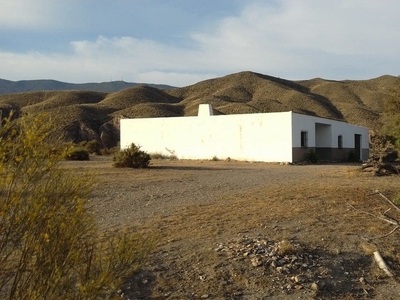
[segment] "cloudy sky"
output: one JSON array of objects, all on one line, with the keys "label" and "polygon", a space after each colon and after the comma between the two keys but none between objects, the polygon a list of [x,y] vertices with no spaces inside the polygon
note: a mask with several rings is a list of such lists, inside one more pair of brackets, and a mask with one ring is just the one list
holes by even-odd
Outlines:
[{"label": "cloudy sky", "polygon": [[218,77],[242,71],[252,71],[292,80],[320,77],[327,79],[368,79],[387,74],[396,76],[400,75],[400,1],[394,0],[169,0],[0,0],[0,78],[9,80],[50,79],[76,83],[113,81],[118,80],[185,86],[206,79]]}]

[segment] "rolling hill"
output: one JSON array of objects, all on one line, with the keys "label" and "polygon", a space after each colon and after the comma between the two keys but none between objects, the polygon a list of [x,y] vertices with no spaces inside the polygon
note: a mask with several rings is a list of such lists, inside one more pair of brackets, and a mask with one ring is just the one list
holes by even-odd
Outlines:
[{"label": "rolling hill", "polygon": [[386,100],[395,97],[394,90],[400,86],[400,78],[392,76],[384,76],[368,80],[354,80],[336,81],[317,78],[309,80],[292,81],[247,71],[207,80],[181,88],[161,89],[147,85],[139,85],[114,92],[81,90],[45,91],[38,91],[0,95],[0,108],[4,115],[11,110],[19,112],[49,112],[59,126],[60,134],[64,135],[66,140],[80,141],[85,140],[100,139],[106,147],[115,146],[119,140],[119,118],[190,116],[196,115],[199,103],[211,103],[216,114],[258,113],[263,112],[290,111],[339,120],[367,127],[378,133],[383,123],[382,114]]}]

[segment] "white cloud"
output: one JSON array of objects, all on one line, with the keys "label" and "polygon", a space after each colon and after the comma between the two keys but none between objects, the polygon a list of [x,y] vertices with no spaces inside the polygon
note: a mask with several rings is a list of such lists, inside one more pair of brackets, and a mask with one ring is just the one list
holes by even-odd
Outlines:
[{"label": "white cloud", "polygon": [[204,74],[184,62],[193,62],[193,52],[163,45],[153,41],[140,40],[129,37],[114,38],[110,39],[101,36],[95,41],[76,41],[71,43],[72,53],[50,55],[34,52],[19,54],[4,52],[0,52],[0,62],[2,62],[2,69],[6,71],[8,79],[48,78],[72,82],[105,81],[122,79],[126,81],[159,83],[183,86],[208,78],[218,76],[214,74]]},{"label": "white cloud", "polygon": [[[199,43],[205,55],[210,61],[214,59],[218,66],[227,70],[244,69],[262,70],[277,73],[301,73],[306,74],[314,68],[313,63],[317,61],[325,62],[320,67],[329,68],[341,60],[348,62],[347,58],[358,55],[363,56],[376,56],[380,58],[388,57],[395,60],[400,50],[400,43],[396,37],[400,29],[400,22],[398,16],[400,9],[400,1],[350,1],[288,0],[278,2],[281,6],[266,6],[261,2],[248,6],[240,16],[223,20],[213,32],[193,34],[193,38]],[[319,69],[318,73],[327,74],[329,70]]]},{"label": "white cloud", "polygon": [[[200,29],[192,34],[190,48],[163,44],[153,40],[139,39],[132,37],[108,37],[100,36],[95,40],[71,41],[70,52],[49,54],[30,52],[19,54],[7,52],[0,53],[0,62],[2,66],[0,77],[9,79],[50,78],[73,82],[120,80],[159,83],[182,86],[194,83],[201,80],[244,70],[249,70],[290,79],[305,79],[313,77],[323,77],[331,79],[353,79],[370,78],[386,74],[396,75],[400,67],[400,42],[397,38],[400,27],[400,21],[397,14],[400,9],[400,0],[343,0],[331,1],[309,0],[284,0],[274,2],[256,1],[246,6],[240,15],[223,19],[213,25],[209,24],[207,31]],[[21,12],[26,13],[31,10],[32,14],[24,24],[40,22],[43,14],[31,5]],[[1,9],[0,22],[18,23],[18,18],[6,22],[1,19],[6,13]],[[10,3],[28,3],[30,1],[14,0]],[[11,12],[15,10],[14,4],[4,10]]]},{"label": "white cloud", "polygon": [[35,30],[36,29],[44,29],[56,22],[56,8],[55,1],[41,0],[0,0],[0,26],[4,29],[10,28]]},{"label": "white cloud", "polygon": [[213,73],[200,73],[196,72],[192,73],[178,72],[170,72],[152,71],[150,72],[145,72],[138,74],[136,78],[136,82],[143,83],[157,83],[168,84],[174,86],[185,86],[193,84],[206,79],[217,78],[221,74]]}]

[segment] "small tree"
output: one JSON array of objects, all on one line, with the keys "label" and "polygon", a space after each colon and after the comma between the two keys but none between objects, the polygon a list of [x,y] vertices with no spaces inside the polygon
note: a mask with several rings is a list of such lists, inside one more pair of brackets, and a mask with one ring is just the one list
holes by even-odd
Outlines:
[{"label": "small tree", "polygon": [[141,168],[145,168],[149,165],[151,158],[149,154],[139,149],[141,148],[133,143],[132,143],[129,148],[124,149],[119,151],[115,153],[113,159],[115,167],[120,167]]},{"label": "small tree", "polygon": [[28,115],[14,120],[10,117],[2,120],[0,129],[0,299],[92,299],[112,297],[124,278],[139,268],[146,256],[154,245],[154,240],[133,234],[124,234],[108,237],[107,242],[100,239],[94,220],[87,208],[92,182],[89,176],[77,176],[59,167],[59,163],[64,151],[58,146],[63,144],[53,134],[55,127],[47,115]]}]

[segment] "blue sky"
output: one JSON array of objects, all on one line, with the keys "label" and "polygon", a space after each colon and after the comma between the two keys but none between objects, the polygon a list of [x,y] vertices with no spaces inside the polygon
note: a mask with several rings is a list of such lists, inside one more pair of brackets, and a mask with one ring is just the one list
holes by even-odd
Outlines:
[{"label": "blue sky", "polygon": [[388,74],[396,76],[400,75],[400,0],[337,0],[333,1],[311,0],[81,0],[0,0],[0,78],[11,80],[42,79],[52,79],[75,83],[119,80],[185,86],[204,80],[243,71],[252,71],[292,80],[310,79],[317,77],[336,80],[353,79],[368,79]]}]

